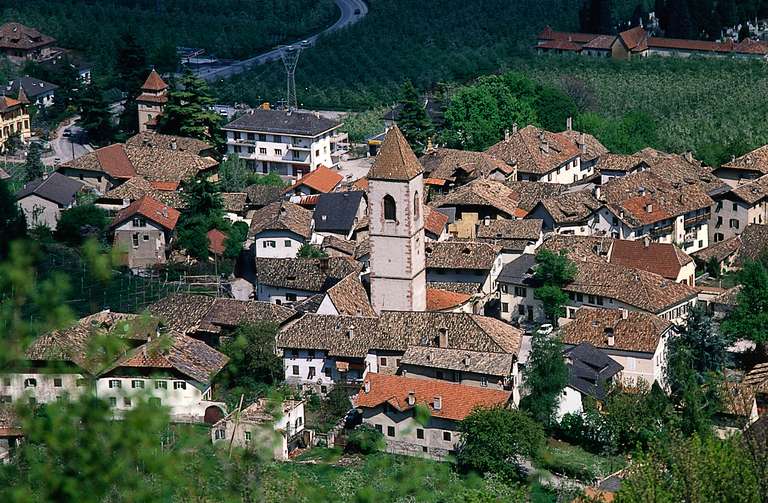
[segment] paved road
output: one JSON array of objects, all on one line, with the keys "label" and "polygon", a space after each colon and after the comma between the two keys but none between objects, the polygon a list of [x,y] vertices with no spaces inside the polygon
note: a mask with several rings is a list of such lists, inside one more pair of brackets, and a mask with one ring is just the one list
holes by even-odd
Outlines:
[{"label": "paved road", "polygon": [[[281,57],[278,49],[274,49],[247,59],[233,63],[227,66],[211,68],[204,68],[198,69],[195,73],[201,78],[207,81],[211,81],[223,79],[242,72],[249,68],[263,64],[269,61],[277,60]],[[320,36],[333,32],[355,23],[364,17],[368,13],[368,8],[363,0],[335,0],[336,4],[340,8],[341,14],[338,20],[332,25],[319,33],[301,40],[298,40],[288,45],[295,45],[306,41],[310,45],[314,45]],[[355,14],[355,10],[359,10],[359,14]]]},{"label": "paved road", "polygon": [[[82,133],[82,129],[74,125],[77,116],[69,121],[65,122],[56,130],[53,140],[49,143],[54,153],[42,159],[46,165],[54,165],[72,160],[80,157],[92,150],[89,146],[83,144],[77,143],[76,138],[80,137]],[[68,129],[73,134],[68,137],[64,137],[64,131]]]}]

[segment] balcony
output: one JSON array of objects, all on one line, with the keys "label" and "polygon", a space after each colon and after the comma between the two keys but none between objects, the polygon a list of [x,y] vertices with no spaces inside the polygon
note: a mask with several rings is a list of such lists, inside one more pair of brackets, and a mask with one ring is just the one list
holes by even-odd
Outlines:
[{"label": "balcony", "polygon": [[288,145],[288,150],[298,151],[307,152],[311,152],[311,146],[292,145]]},{"label": "balcony", "polygon": [[708,214],[702,214],[704,215],[699,215],[689,218],[684,219],[684,227],[689,227],[698,225],[709,221],[710,215]]}]

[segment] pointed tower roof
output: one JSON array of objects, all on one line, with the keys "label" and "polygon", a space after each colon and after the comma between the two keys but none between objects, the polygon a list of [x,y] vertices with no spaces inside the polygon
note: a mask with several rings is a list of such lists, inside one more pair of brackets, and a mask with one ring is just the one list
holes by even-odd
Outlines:
[{"label": "pointed tower roof", "polygon": [[19,86],[18,98],[16,99],[22,104],[29,104],[30,100],[28,99],[27,95],[22,86]]},{"label": "pointed tower roof", "polygon": [[156,71],[155,69],[152,69],[146,80],[142,86],[142,90],[149,91],[161,91],[167,89],[169,85],[167,85]]},{"label": "pointed tower roof", "polygon": [[407,181],[423,173],[423,169],[404,136],[397,126],[390,128],[380,149],[368,174],[368,179]]}]

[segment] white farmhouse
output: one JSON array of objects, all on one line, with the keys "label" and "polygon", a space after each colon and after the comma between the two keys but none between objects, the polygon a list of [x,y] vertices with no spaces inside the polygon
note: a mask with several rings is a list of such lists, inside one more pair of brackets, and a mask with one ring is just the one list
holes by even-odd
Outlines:
[{"label": "white farmhouse", "polygon": [[251,219],[249,237],[252,241],[251,248],[256,258],[296,258],[298,252],[302,245],[310,241],[313,228],[312,212],[288,201],[277,201],[255,211]]}]

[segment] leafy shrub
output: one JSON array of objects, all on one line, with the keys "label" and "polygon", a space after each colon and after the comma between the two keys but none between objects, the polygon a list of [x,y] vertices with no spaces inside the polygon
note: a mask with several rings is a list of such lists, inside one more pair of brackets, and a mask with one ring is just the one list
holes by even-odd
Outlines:
[{"label": "leafy shrub", "polygon": [[370,454],[382,450],[385,444],[383,434],[371,426],[365,425],[361,425],[352,432],[348,437],[346,448],[347,452],[366,454]]}]

